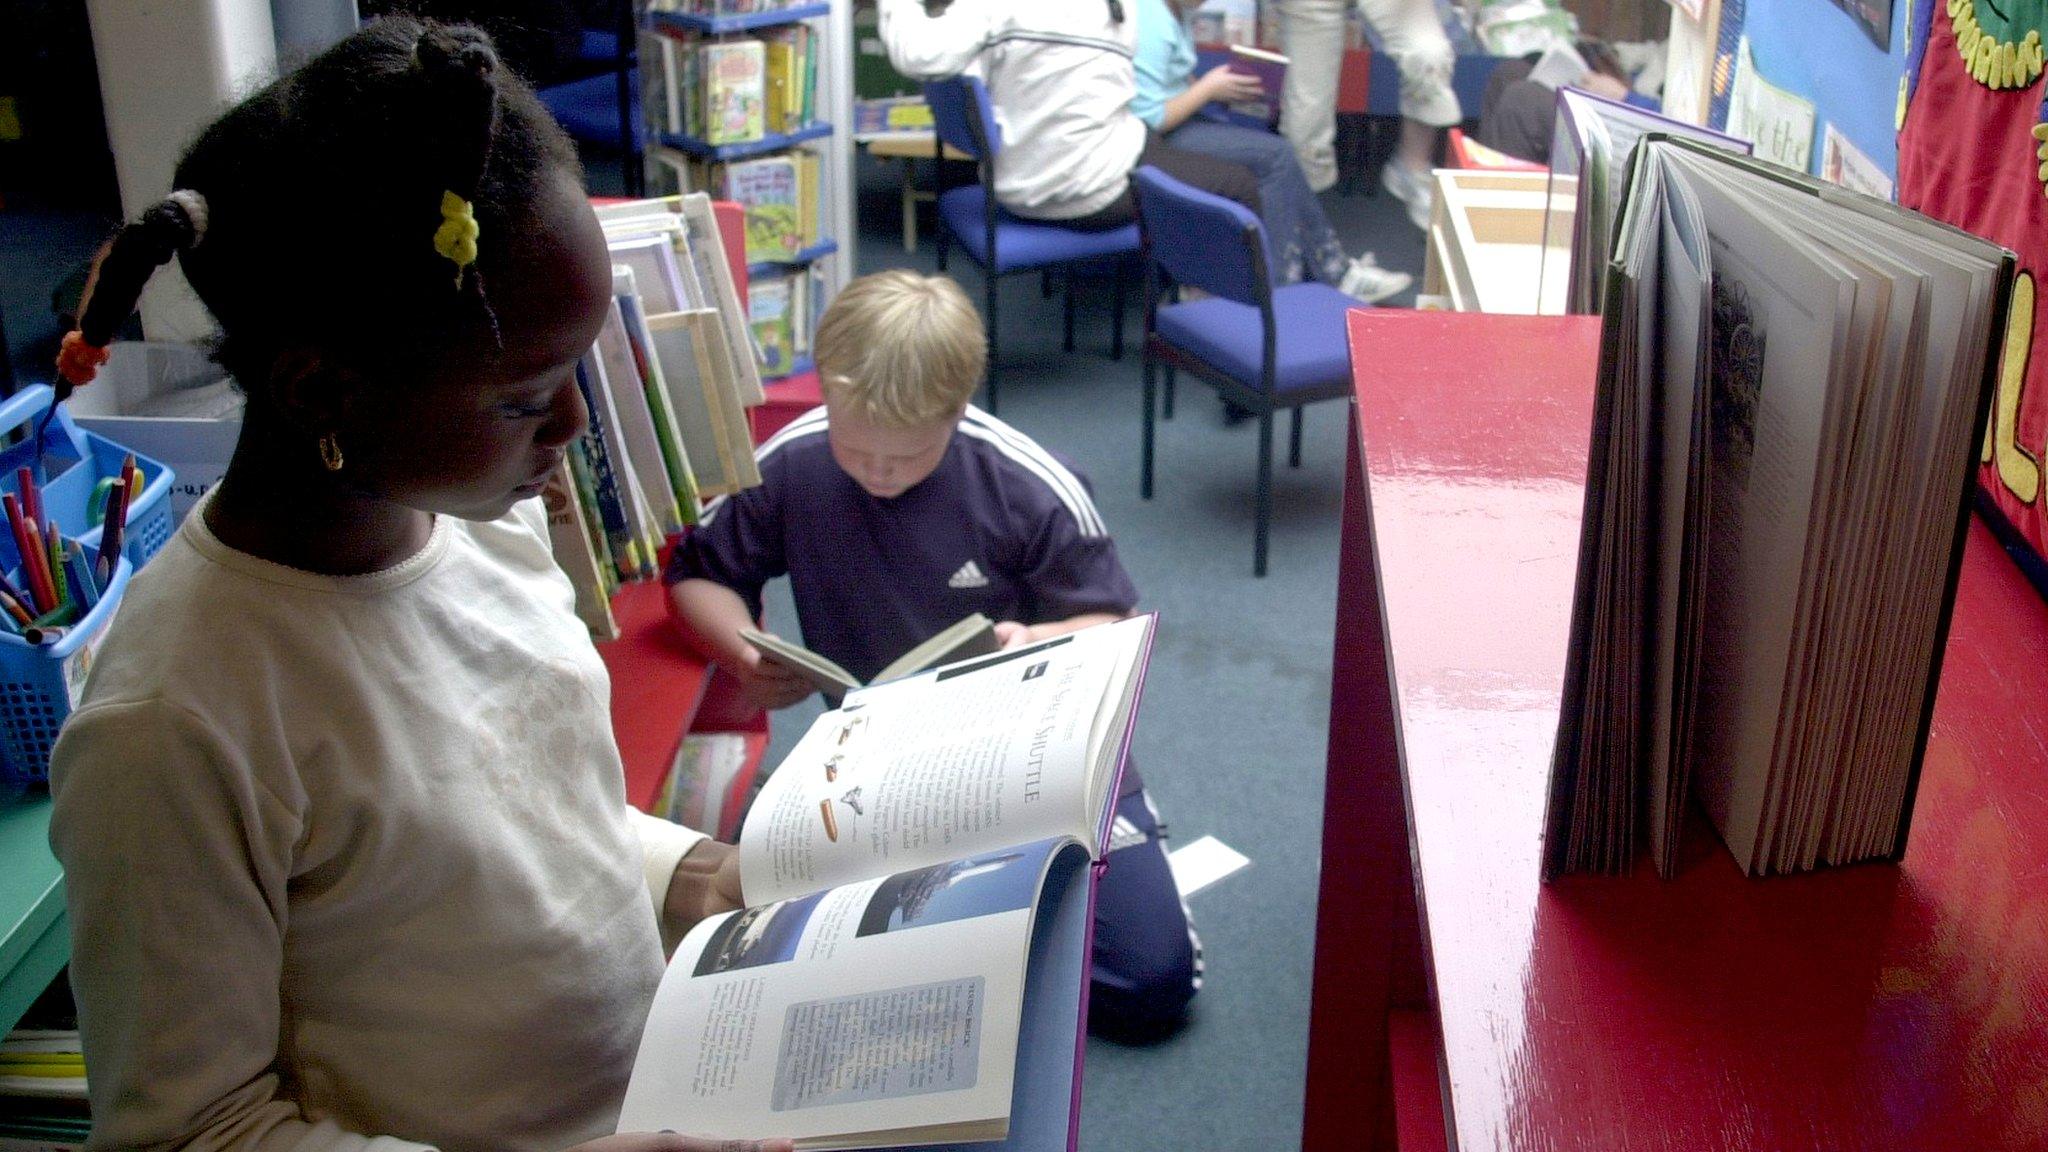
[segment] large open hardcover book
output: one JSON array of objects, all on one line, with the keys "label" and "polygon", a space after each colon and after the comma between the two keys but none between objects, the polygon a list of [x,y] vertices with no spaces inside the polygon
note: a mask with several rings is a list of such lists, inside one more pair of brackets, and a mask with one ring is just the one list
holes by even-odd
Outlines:
[{"label": "large open hardcover book", "polygon": [[851,1148],[1001,1141],[981,1147],[1070,1149],[1078,1130],[1080,1068],[1095,866],[1103,857],[1150,650],[1154,617],[1141,616],[848,693],[841,708],[822,715],[762,788],[740,834],[741,874],[749,908],[702,922],[679,944],[653,1003],[622,1110],[620,1131],[677,1130],[726,1138],[792,1136],[801,1148]]},{"label": "large open hardcover book", "polygon": [[[1543,260],[1568,259],[1569,274],[1565,311],[1575,314],[1590,314],[1600,310],[1602,284],[1628,166],[1635,145],[1647,132],[1694,139],[1748,155],[1750,142],[1574,88],[1559,88],[1551,156],[1551,176],[1543,246]],[[1569,214],[1557,206],[1572,204]]]},{"label": "large open hardcover book", "polygon": [[1570,641],[1548,809],[1545,873],[1628,870],[1641,830],[1661,875],[1675,872],[1679,826],[1692,793],[1747,874],[1797,871],[1902,853],[1927,734],[1968,512],[1967,497],[2014,272],[2011,252],[1896,206],[1690,140],[1649,137],[1637,148],[1605,281],[1601,353]]}]

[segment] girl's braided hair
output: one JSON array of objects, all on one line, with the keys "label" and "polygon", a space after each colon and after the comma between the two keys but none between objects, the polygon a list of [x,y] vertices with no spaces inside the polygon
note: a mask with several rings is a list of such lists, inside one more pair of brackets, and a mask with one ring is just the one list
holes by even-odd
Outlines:
[{"label": "girl's braided hair", "polygon": [[177,165],[173,194],[121,229],[102,253],[59,369],[71,383],[82,383],[136,303],[149,276],[173,255],[221,328],[218,358],[245,385],[263,381],[282,350],[310,346],[359,367],[386,370],[430,357],[463,335],[496,335],[485,284],[518,256],[513,242],[532,222],[545,185],[556,169],[576,170],[575,150],[528,88],[500,63],[488,35],[472,27],[391,17],[379,20],[238,104],[203,132]]}]

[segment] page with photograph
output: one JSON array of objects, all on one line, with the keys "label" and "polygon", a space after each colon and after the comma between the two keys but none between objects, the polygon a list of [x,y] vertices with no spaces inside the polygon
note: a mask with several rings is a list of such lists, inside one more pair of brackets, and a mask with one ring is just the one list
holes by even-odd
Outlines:
[{"label": "page with photograph", "polygon": [[794,1137],[801,1148],[827,1149],[1011,1138],[1018,1147],[1064,1146],[1075,1094],[1075,1047],[1086,964],[1089,871],[1084,847],[1063,838],[948,861],[716,917],[697,926],[679,946],[654,1000],[621,1112],[619,1131],[679,1130],[722,1138]]}]

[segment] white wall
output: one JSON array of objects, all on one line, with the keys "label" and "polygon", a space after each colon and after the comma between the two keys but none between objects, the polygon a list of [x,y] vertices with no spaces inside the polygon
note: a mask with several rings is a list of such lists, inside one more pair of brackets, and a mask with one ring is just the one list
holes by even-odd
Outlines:
[{"label": "white wall", "polygon": [[[198,132],[237,98],[272,78],[277,64],[270,0],[87,0],[107,129],[115,160],[124,214],[131,219],[168,193],[177,158]],[[151,339],[194,340],[210,334],[213,325],[174,264],[156,275],[143,295],[141,307],[144,331]]]}]

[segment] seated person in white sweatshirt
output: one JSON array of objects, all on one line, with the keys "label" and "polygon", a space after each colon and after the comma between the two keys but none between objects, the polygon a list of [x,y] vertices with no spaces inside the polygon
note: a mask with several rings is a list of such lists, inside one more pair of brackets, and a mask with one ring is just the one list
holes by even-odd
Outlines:
[{"label": "seated person in white sweatshirt", "polygon": [[1243,165],[1169,146],[1133,113],[1137,11],[1125,0],[879,0],[879,30],[894,66],[905,75],[931,81],[975,70],[983,78],[1003,133],[995,166],[995,194],[1002,207],[1020,217],[1091,230],[1118,228],[1136,219],[1128,176],[1147,163],[1186,183],[1261,212],[1258,179]]}]

